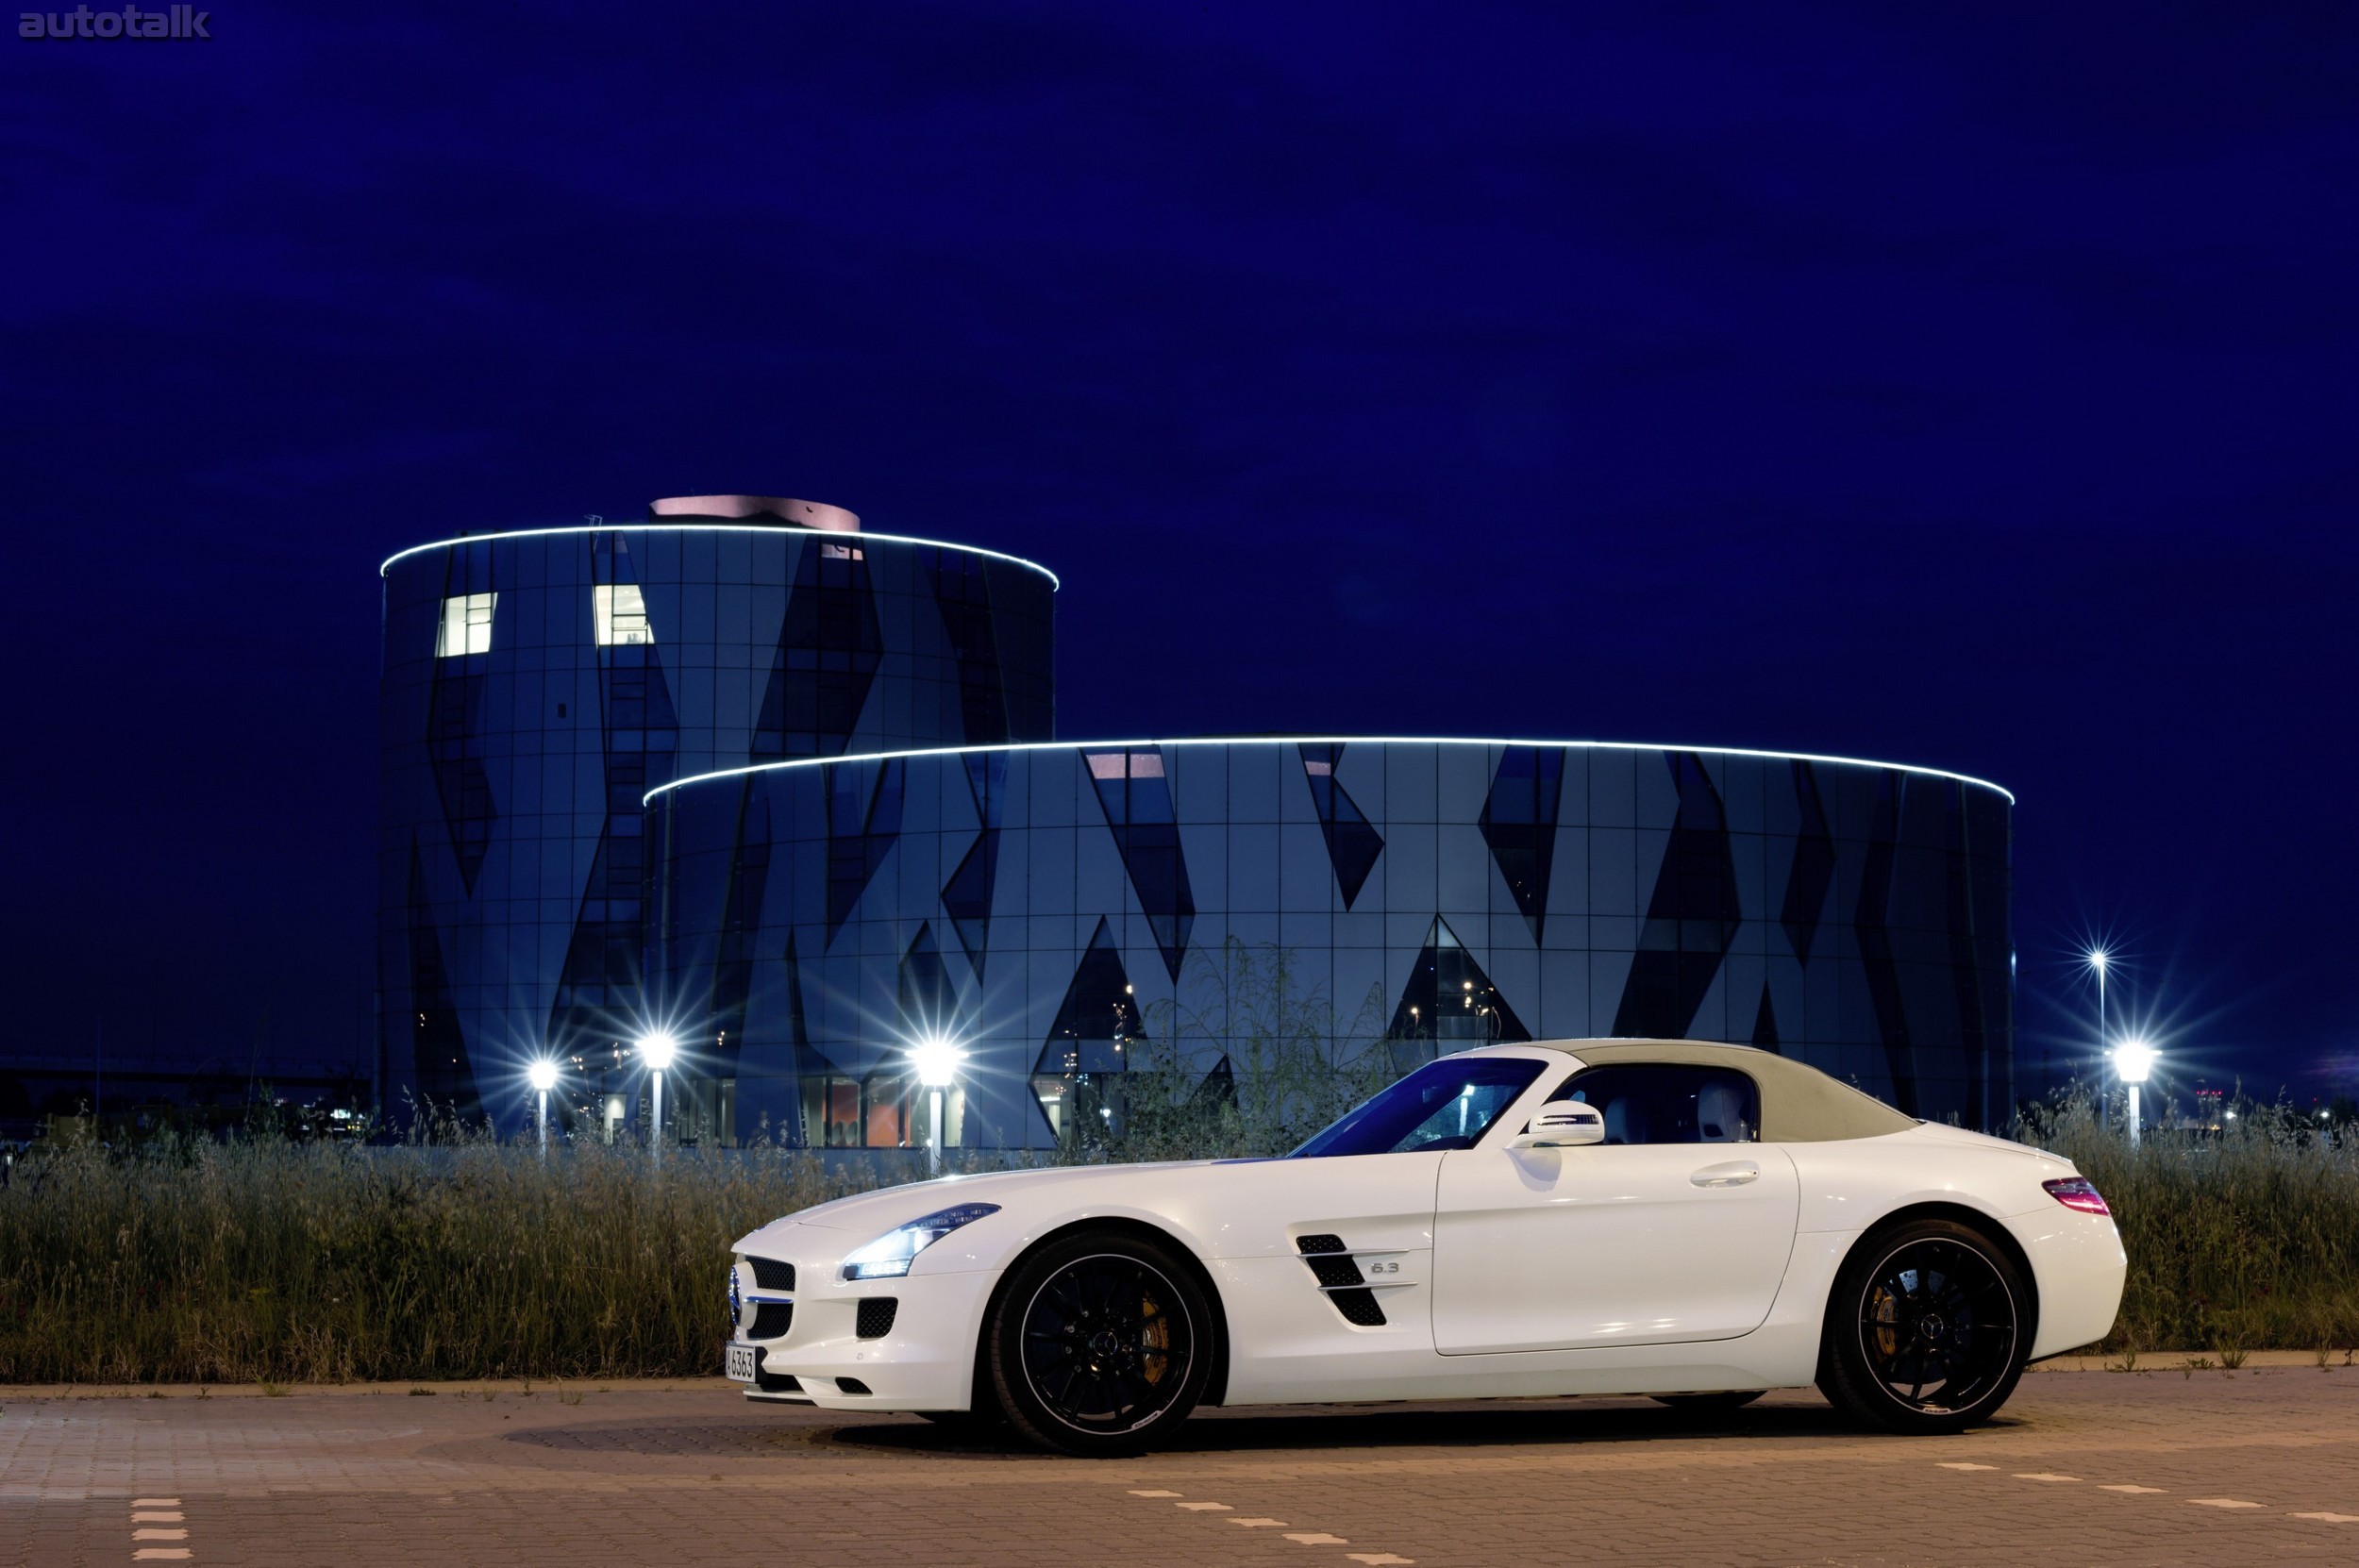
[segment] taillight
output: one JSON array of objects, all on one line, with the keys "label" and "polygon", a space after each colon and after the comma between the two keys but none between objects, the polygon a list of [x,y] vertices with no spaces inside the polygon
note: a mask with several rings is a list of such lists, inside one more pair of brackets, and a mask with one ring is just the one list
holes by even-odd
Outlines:
[{"label": "taillight", "polygon": [[2100,1216],[2110,1216],[2109,1206],[2092,1183],[2085,1178],[2077,1176],[2045,1181],[2042,1187],[2061,1204],[2077,1211]]}]

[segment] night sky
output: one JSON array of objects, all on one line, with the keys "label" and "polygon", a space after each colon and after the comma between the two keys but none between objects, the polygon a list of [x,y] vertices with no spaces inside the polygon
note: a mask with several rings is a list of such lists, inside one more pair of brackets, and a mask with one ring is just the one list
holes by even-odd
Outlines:
[{"label": "night sky", "polygon": [[1058,571],[1062,736],[1285,730],[1599,738],[1812,750],[1949,767],[2016,791],[2021,1066],[2087,1049],[2092,1004],[2075,952],[2100,934],[2180,1076],[2309,1096],[2359,1088],[2351,625],[2359,610],[2359,12],[2346,7],[1966,7],[277,6],[222,0],[208,42],[0,42],[0,373],[10,700],[0,913],[10,1053],[167,1057],[244,1069],[370,1057],[379,559],[454,530],[638,517],[651,496],[736,490],[838,502],[877,528],[995,546]]}]

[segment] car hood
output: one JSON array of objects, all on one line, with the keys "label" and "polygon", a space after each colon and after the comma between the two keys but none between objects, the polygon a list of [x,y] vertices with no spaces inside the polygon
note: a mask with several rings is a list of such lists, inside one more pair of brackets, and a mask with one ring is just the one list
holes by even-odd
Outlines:
[{"label": "car hood", "polygon": [[859,1241],[883,1234],[918,1218],[961,1203],[980,1202],[1009,1207],[1024,1193],[1045,1193],[1059,1188],[1090,1182],[1103,1183],[1111,1173],[1127,1177],[1213,1164],[1216,1160],[1145,1164],[1064,1166],[952,1176],[892,1187],[836,1199],[788,1214],[739,1240],[736,1248],[743,1249],[763,1235],[791,1225],[859,1234]]}]

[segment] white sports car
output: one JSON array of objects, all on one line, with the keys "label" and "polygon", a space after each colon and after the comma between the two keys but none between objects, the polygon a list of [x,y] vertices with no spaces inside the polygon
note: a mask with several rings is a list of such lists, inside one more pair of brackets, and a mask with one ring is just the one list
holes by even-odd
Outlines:
[{"label": "white sports car", "polygon": [[2031,1361],[2101,1339],[2118,1309],[2127,1260],[2103,1199],[2066,1160],[2011,1142],[1913,1120],[1811,1068],[1763,1051],[1719,1044],[1615,1041],[1499,1045],[1420,1066],[1283,1159],[1029,1170],[908,1185],[824,1204],[765,1226],[736,1243],[730,1291],[736,1331],[726,1362],[749,1397],[1010,1426],[1035,1444],[1088,1457],[1136,1453],[1197,1407],[1599,1393],[1733,1408],[1769,1389],[1815,1384],[1853,1417],[1900,1432],[1951,1432],[1990,1416]]}]

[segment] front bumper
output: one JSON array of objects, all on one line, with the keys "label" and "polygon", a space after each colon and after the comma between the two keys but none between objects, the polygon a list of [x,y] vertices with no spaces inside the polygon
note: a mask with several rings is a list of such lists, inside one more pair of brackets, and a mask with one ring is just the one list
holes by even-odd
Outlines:
[{"label": "front bumper", "polygon": [[[803,1403],[842,1410],[966,1410],[971,1405],[981,1320],[997,1276],[990,1272],[915,1274],[898,1278],[845,1282],[835,1277],[841,1255],[794,1258],[798,1288],[794,1292],[747,1292],[749,1300],[794,1301],[794,1319],[783,1336],[762,1341],[735,1340],[757,1349],[761,1377],[744,1387],[747,1398],[770,1402]],[[860,1336],[861,1302],[895,1299],[891,1328],[877,1338]],[[778,1386],[789,1377],[796,1387]]]}]

